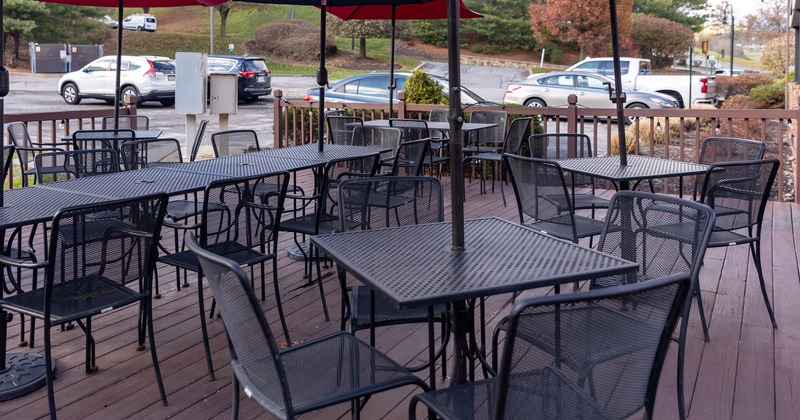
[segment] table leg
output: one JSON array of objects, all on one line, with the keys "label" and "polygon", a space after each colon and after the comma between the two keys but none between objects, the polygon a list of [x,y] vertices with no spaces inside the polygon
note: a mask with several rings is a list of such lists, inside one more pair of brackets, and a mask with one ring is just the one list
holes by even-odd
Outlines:
[{"label": "table leg", "polygon": [[451,315],[452,329],[454,337],[454,357],[451,378],[451,384],[461,384],[467,382],[467,362],[471,360],[470,350],[467,337],[470,329],[469,323],[471,320],[471,312],[465,301],[458,301],[453,303],[451,310]]}]

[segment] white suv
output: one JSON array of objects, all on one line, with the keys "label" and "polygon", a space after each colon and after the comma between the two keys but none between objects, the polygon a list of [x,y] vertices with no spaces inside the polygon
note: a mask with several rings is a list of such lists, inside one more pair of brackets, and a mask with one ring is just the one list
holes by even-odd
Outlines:
[{"label": "white suv", "polygon": [[[175,101],[175,61],[166,57],[144,56],[122,56],[121,77],[120,84],[123,99],[126,95],[135,94],[138,98],[138,104],[148,101],[157,101],[166,106],[172,106]],[[58,83],[58,91],[67,103],[72,105],[80,103],[82,99],[89,98],[100,99],[112,104],[115,96],[116,76],[116,56],[104,56],[88,64],[80,70],[68,73],[61,77]]]}]

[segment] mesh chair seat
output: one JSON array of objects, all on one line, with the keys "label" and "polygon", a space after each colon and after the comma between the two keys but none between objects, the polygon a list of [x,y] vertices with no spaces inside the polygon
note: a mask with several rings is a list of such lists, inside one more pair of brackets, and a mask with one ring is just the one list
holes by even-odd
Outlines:
[{"label": "mesh chair seat", "polygon": [[[372,297],[371,288],[364,286],[352,286],[351,291],[351,310],[353,315],[350,320],[350,326],[352,331],[368,328],[372,325],[376,327],[412,323],[424,323],[428,321],[428,312],[426,307],[419,307],[400,310],[386,298],[381,295],[375,294],[374,324],[372,324],[370,309]],[[433,306],[434,317],[433,322],[442,322],[446,316],[446,306],[442,304]]]},{"label": "mesh chair seat", "polygon": [[[525,225],[553,236],[570,241],[574,239],[574,233],[571,225],[572,221],[568,214],[551,219],[539,221],[525,224]],[[578,215],[574,215],[574,221],[575,227],[578,237],[585,237],[599,235],[602,233],[604,225],[603,221],[598,220]]]},{"label": "mesh chair seat", "polygon": [[339,227],[339,219],[332,216],[320,215],[319,225],[319,229],[317,229],[317,215],[309,214],[293,218],[282,222],[281,227],[282,230],[296,232],[304,234],[313,235],[321,233],[328,233],[336,231]]},{"label": "mesh chair seat", "polygon": [[[93,274],[88,276],[61,283],[54,284],[50,315],[52,324],[56,325],[71,321],[77,320],[102,313],[117,306],[123,306],[142,299],[146,295],[122,285],[102,275]],[[4,299],[4,306],[10,310],[40,317],[44,317],[45,288],[38,288],[26,293],[14,295]]]},{"label": "mesh chair seat", "polygon": [[[224,256],[234,261],[241,266],[251,266],[268,260],[271,256],[269,256],[237,243],[224,242],[222,243],[208,246],[207,248],[216,254]],[[163,263],[198,272],[199,262],[196,256],[188,250],[164,255],[158,259]]]},{"label": "mesh chair seat", "polygon": [[[584,209],[596,209],[607,208],[609,204],[609,200],[592,194],[577,193],[573,194],[570,194],[571,204],[575,210]],[[558,203],[562,207],[567,208],[567,200],[564,196],[558,195],[550,196],[548,198]]]}]

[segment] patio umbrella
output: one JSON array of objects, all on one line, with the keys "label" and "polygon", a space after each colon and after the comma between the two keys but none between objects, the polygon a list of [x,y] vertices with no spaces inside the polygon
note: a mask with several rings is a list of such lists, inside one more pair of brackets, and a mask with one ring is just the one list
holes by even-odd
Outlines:
[{"label": "patio umbrella", "polygon": [[325,130],[323,125],[324,105],[324,89],[328,83],[328,75],[325,62],[326,19],[327,7],[342,6],[389,5],[414,4],[418,5],[432,0],[239,0],[244,2],[264,4],[281,4],[296,5],[315,6],[320,9],[320,63],[317,73],[317,83],[320,88],[319,97],[319,114],[320,122],[318,125],[317,142],[319,151],[323,151],[324,147],[324,142],[323,142]]},{"label": "patio umbrella", "polygon": [[191,6],[203,5],[208,6],[214,6],[225,2],[228,0],[38,0],[43,2],[82,6],[109,7],[118,7],[117,48],[117,58],[115,98],[114,119],[114,128],[118,127],[120,95],[120,89],[121,71],[120,66],[122,51],[122,34],[123,8],[128,7],[168,7]]},{"label": "patio umbrella", "polygon": [[[396,20],[412,20],[447,19],[447,8],[448,0],[433,0],[423,4],[395,4],[344,6],[331,6],[327,7],[328,12],[346,21],[353,19],[368,20],[382,20],[391,19],[390,71],[389,86],[389,115],[392,116],[393,100],[393,94],[395,89],[394,80],[395,38]],[[484,16],[466,7],[462,0],[458,0],[460,18],[481,18]]]}]

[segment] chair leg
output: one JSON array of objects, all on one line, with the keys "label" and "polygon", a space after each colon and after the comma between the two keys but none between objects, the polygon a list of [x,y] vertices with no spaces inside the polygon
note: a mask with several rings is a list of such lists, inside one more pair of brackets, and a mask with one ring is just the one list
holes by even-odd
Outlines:
[{"label": "chair leg", "polygon": [[760,241],[756,241],[751,243],[750,244],[750,250],[754,260],[760,283],[761,289],[765,304],[767,308],[773,328],[778,328],[775,318],[773,310],[770,303],[763,274],[762,266],[761,262]]},{"label": "chair leg", "polygon": [[325,318],[326,321],[329,321],[329,316],[327,304],[324,290],[323,281],[321,275],[321,270],[319,254],[319,250],[311,245],[314,249],[313,253],[315,257],[316,263],[317,279]]},{"label": "chair leg", "polygon": [[239,401],[240,397],[239,392],[239,387],[240,387],[238,379],[234,373],[231,384],[233,393],[232,402],[231,415],[232,420],[238,420],[239,414]]},{"label": "chair leg", "polygon": [[212,381],[215,380],[215,375],[211,355],[205,315],[205,314],[202,279],[202,273],[198,273],[198,286],[199,314],[201,322],[201,328],[204,348],[207,364],[208,371]]},{"label": "chair leg", "polygon": [[152,312],[152,303],[149,299],[145,299],[144,304],[145,308],[144,310],[148,328],[151,356],[153,365],[162,402],[164,406],[168,405],[165,389],[162,378],[159,364],[156,349],[156,345],[154,335],[154,328]]},{"label": "chair leg", "polygon": [[702,300],[699,284],[695,284],[696,289],[694,292],[697,301],[698,311],[701,322],[702,328],[703,328],[704,338],[706,342],[710,341],[708,330],[708,326],[705,315]]},{"label": "chair leg", "polygon": [[51,420],[56,420],[56,409],[54,395],[54,385],[53,387],[54,375],[52,363],[51,348],[50,326],[48,322],[45,322],[44,339],[45,360],[46,378],[47,392],[49,411]]},{"label": "chair leg", "polygon": [[285,317],[282,305],[282,301],[280,295],[278,279],[277,270],[277,258],[273,256],[272,260],[273,276],[273,280],[275,295],[276,304],[278,311],[281,324],[284,334],[285,341],[287,345],[291,346],[291,341],[288,328]]}]

